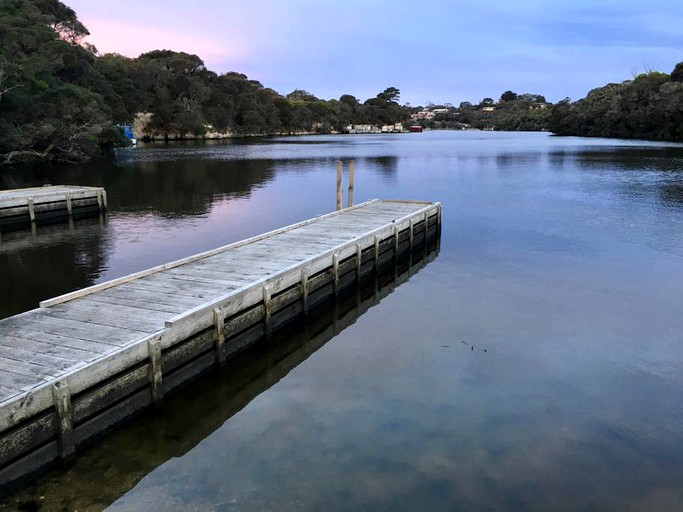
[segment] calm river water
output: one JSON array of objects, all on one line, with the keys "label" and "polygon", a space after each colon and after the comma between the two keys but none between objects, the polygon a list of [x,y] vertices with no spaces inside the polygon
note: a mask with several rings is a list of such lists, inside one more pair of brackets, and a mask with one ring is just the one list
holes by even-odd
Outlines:
[{"label": "calm river water", "polygon": [[63,168],[0,172],[0,189],[52,183],[104,185],[111,206],[107,221],[89,220],[25,232],[3,234],[0,250],[0,318],[33,308],[40,300],[238,240],[334,209],[336,159],[357,160],[356,202],[376,197],[441,201],[445,209],[439,257],[303,361],[295,362],[281,380],[270,376],[275,351],[297,352],[302,335],[296,330],[281,339],[281,347],[257,347],[233,363],[224,375],[208,376],[169,401],[160,412],[142,417],[85,451],[68,470],[51,472],[6,501],[4,508],[42,505],[44,510],[142,510],[682,510],[683,499],[683,146],[599,139],[557,138],[538,133],[431,132],[401,135],[296,137],[200,144],[144,146],[119,152],[114,160]]}]

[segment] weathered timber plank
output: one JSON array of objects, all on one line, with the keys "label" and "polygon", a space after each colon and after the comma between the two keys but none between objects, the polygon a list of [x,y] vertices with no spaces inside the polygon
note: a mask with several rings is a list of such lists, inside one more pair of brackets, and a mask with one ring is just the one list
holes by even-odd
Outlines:
[{"label": "weathered timber plank", "polygon": [[0,359],[0,385],[17,391],[24,391],[32,388],[38,385],[42,382],[46,382],[48,379],[43,377],[38,374],[25,375],[24,373],[15,371],[13,361],[9,362]]},{"label": "weathered timber plank", "polygon": [[[0,354],[0,367],[6,371],[11,372],[31,378],[34,377],[47,378],[60,375],[63,371],[63,370],[53,365],[51,366],[40,365],[32,362],[21,361],[16,358],[17,357],[10,359]],[[0,383],[2,383],[3,376],[0,373]]]},{"label": "weathered timber plank", "polygon": [[[330,217],[341,214],[343,212],[333,212],[300,222],[296,224],[277,229],[263,234],[195,255],[126,276],[109,281],[104,283],[100,283],[86,288],[44,301],[40,303],[40,307],[47,307],[63,302],[126,282],[138,279],[142,277],[152,275],[162,271],[194,261],[196,261],[247,245],[251,244],[257,241],[271,237],[279,233],[285,232]],[[346,209],[346,212],[365,207],[373,204],[379,202],[378,198]]]},{"label": "weathered timber plank", "polygon": [[187,309],[187,306],[171,305],[165,304],[153,299],[139,297],[135,298],[127,298],[107,296],[100,294],[93,294],[87,297],[90,302],[95,302],[100,303],[104,306],[108,304],[113,305],[128,306],[143,311],[150,311],[166,313],[172,315],[177,314]]},{"label": "weathered timber plank", "polygon": [[54,356],[67,361],[76,362],[89,359],[98,355],[98,353],[78,348],[69,347],[59,344],[53,344],[43,341],[37,341],[26,337],[22,338],[3,334],[0,343],[3,347],[20,349],[46,355]]},{"label": "weathered timber plank", "polygon": [[14,360],[20,362],[27,361],[34,365],[63,370],[74,366],[78,361],[67,359],[57,356],[47,354],[33,350],[29,350],[23,347],[10,346],[4,345],[4,336],[0,341],[0,357],[9,360]]},{"label": "weathered timber plank", "polygon": [[96,294],[92,294],[88,296],[92,301],[103,297],[107,298],[151,302],[160,306],[166,306],[174,308],[187,308],[202,301],[202,297],[173,292],[169,289],[155,290],[149,290],[143,286],[139,287],[131,286],[131,282],[105,290]]},{"label": "weathered timber plank", "polygon": [[110,304],[105,305],[83,298],[76,302],[57,306],[48,310],[51,317],[63,320],[72,320],[84,325],[91,326],[99,331],[103,327],[111,328],[115,332],[122,328],[143,333],[150,333],[162,327],[167,314],[152,311],[142,312],[134,308]]},{"label": "weathered timber plank", "polygon": [[65,337],[78,338],[84,340],[91,341],[103,345],[118,347],[124,346],[133,341],[135,341],[145,334],[144,332],[131,330],[128,328],[116,328],[109,326],[87,323],[66,318],[58,317],[53,313],[50,315],[36,315],[26,324],[28,328],[37,329],[46,333],[51,333]]},{"label": "weathered timber plank", "polygon": [[190,300],[199,299],[203,301],[208,298],[215,296],[215,287],[208,289],[203,286],[190,286],[187,282],[156,279],[157,280],[149,280],[145,278],[137,281],[132,281],[116,287],[106,289],[107,291],[112,290],[123,290],[136,292],[140,291],[155,294],[159,293]]},{"label": "weathered timber plank", "polygon": [[57,350],[62,347],[67,351],[74,350],[81,350],[88,353],[87,358],[92,354],[101,355],[119,347],[110,343],[81,338],[71,333],[64,333],[64,329],[60,326],[56,327],[52,324],[41,323],[38,319],[32,318],[31,321],[19,326],[12,327],[2,324],[2,337],[26,339],[36,342],[48,344]]}]

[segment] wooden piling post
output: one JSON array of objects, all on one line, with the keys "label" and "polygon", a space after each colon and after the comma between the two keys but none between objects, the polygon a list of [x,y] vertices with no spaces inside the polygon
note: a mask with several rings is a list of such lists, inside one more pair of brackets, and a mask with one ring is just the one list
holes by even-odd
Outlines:
[{"label": "wooden piling post", "polygon": [[301,270],[301,288],[302,306],[302,310],[304,314],[308,314],[308,280],[309,276],[308,269],[304,267]]},{"label": "wooden piling post", "polygon": [[149,377],[151,388],[152,401],[156,405],[163,403],[164,397],[164,392],[162,378],[161,355],[161,341],[159,337],[156,337],[148,341],[149,367]]},{"label": "wooden piling post", "polygon": [[427,236],[428,230],[427,232],[428,220],[428,213],[425,212],[424,217],[424,228],[423,249],[423,258],[427,259],[426,258],[427,254],[428,242]]},{"label": "wooden piling post", "polygon": [[356,245],[356,276],[357,284],[361,283],[360,282],[361,274],[362,254],[362,250],[361,246],[358,242]]},{"label": "wooden piling post", "polygon": [[343,203],[342,180],[342,175],[343,169],[341,159],[337,163],[337,173],[336,206],[336,210],[341,210],[343,207]]},{"label": "wooden piling post", "polygon": [[263,288],[263,296],[264,318],[264,333],[267,338],[271,336],[271,316],[272,312],[271,291],[270,287],[266,285]]},{"label": "wooden piling post", "polygon": [[332,265],[334,285],[334,293],[337,294],[339,287],[339,255],[335,253],[332,258]]},{"label": "wooden piling post", "polygon": [[105,211],[106,210],[108,209],[107,194],[105,189],[102,189],[101,193],[102,201],[102,207]]},{"label": "wooden piling post", "polygon": [[377,236],[376,234],[374,237],[374,270],[376,271],[378,266],[379,254],[379,243],[380,243],[378,234]]},{"label": "wooden piling post", "polygon": [[398,225],[394,224],[394,283],[396,282],[398,277],[399,253],[399,232]]},{"label": "wooden piling post", "polygon": [[355,160],[350,160],[349,165],[349,182],[348,191],[347,206],[350,207],[354,206],[354,199],[355,177]]},{"label": "wooden piling post", "polygon": [[411,217],[409,223],[409,239],[411,250],[412,250],[413,243],[414,237],[414,218]]},{"label": "wooden piling post", "polygon": [[30,222],[34,223],[35,221],[35,211],[33,198],[29,197],[27,200]]},{"label": "wooden piling post", "polygon": [[65,195],[66,199],[66,203],[67,211],[69,218],[71,218],[73,213],[72,204],[71,194],[67,193]]},{"label": "wooden piling post", "polygon": [[221,366],[225,366],[226,362],[225,337],[224,335],[225,331],[225,316],[223,310],[217,306],[213,311],[214,321],[215,351],[217,363]]},{"label": "wooden piling post", "polygon": [[71,399],[71,394],[68,385],[65,381],[56,382],[52,387],[52,391],[56,417],[55,425],[56,429],[58,444],[58,455],[64,462],[70,459],[74,456],[75,450],[75,444],[73,436],[73,421]]}]

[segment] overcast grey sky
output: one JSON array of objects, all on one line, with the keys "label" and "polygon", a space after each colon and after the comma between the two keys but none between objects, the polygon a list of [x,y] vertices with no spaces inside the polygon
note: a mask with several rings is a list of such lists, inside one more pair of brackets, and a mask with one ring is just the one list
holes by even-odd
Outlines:
[{"label": "overcast grey sky", "polygon": [[678,61],[683,61],[683,0],[621,1],[481,0],[341,0],[267,0],[233,1],[207,0],[193,4],[186,1],[66,0],[93,34],[90,39],[101,52],[115,52],[130,56],[154,49],[169,49],[197,54],[216,72],[239,71],[284,94],[301,87],[326,100],[348,92],[362,99],[373,96],[388,86],[396,86],[402,91],[401,101],[414,104],[473,101],[489,96],[497,99],[504,90],[544,94],[552,102],[568,96],[577,100],[594,87],[630,78],[632,74],[649,68],[669,73]]}]

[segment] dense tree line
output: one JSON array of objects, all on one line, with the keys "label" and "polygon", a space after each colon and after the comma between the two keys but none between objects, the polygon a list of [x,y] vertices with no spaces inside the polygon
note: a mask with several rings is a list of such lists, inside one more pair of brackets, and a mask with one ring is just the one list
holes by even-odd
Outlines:
[{"label": "dense tree line", "polygon": [[57,0],[0,0],[0,163],[40,159],[70,162],[92,157],[103,148],[126,144],[122,132],[113,125],[120,123],[131,123],[138,112],[148,112],[148,132],[166,138],[202,137],[209,130],[237,135],[340,131],[349,124],[392,124],[409,119],[409,109],[398,104],[400,91],[392,86],[364,102],[345,94],[338,100],[322,100],[301,89],[284,96],[242,74],[233,72],[218,74],[207,69],[199,56],[164,50],[152,51],[133,59],[114,54],[98,55],[97,50],[83,41],[88,32],[73,10]]},{"label": "dense tree line", "polygon": [[585,98],[573,103],[569,99],[559,102],[552,110],[550,120],[550,130],[558,135],[571,135],[601,137],[634,138],[674,141],[683,141],[683,62],[677,64],[671,75],[658,72],[649,72],[640,75],[631,80],[616,84],[610,84],[590,91]]},{"label": "dense tree line", "polygon": [[[547,102],[544,96],[530,93],[518,94],[511,91],[505,91],[498,102],[489,97],[483,99],[477,105],[466,101],[460,103],[457,108],[450,105],[432,105],[428,108],[440,112],[430,119],[417,120],[415,124],[434,129],[471,129],[506,131],[539,131],[548,130],[551,104]],[[424,108],[418,107],[413,109],[413,113],[417,113]]]},{"label": "dense tree line", "polygon": [[[89,34],[72,9],[57,0],[0,0],[0,163],[38,159],[69,162],[89,158],[108,148],[126,145],[126,139],[115,124],[131,123],[139,112],[147,112],[145,134],[165,139],[208,136],[210,132],[235,135],[253,135],[342,131],[350,124],[388,125],[410,120],[410,114],[422,109],[399,105],[400,91],[393,86],[362,102],[348,93],[334,100],[323,100],[304,90],[296,90],[285,96],[238,72],[219,74],[207,69],[199,56],[166,50],[151,51],[133,59],[114,54],[101,55],[83,39]],[[574,135],[683,140],[683,62],[670,75],[650,71],[633,80],[596,89],[575,103],[565,100],[552,107],[543,96],[505,91],[497,102],[485,97],[477,106],[465,101],[457,108],[450,106],[431,118],[412,122],[435,128],[470,128],[504,130],[550,130],[559,135]]]}]

